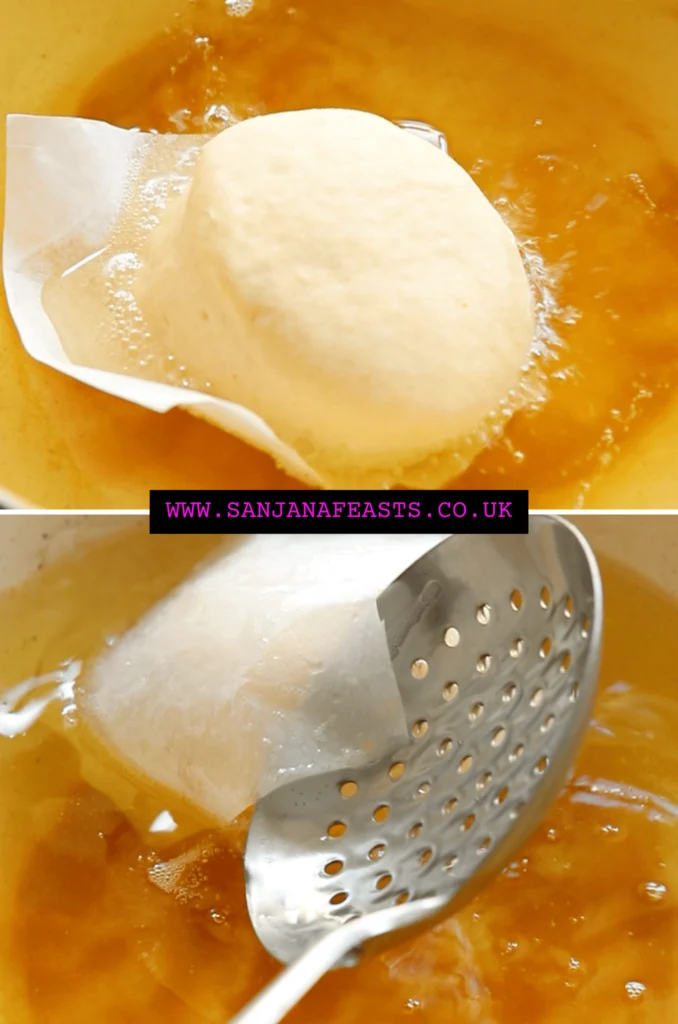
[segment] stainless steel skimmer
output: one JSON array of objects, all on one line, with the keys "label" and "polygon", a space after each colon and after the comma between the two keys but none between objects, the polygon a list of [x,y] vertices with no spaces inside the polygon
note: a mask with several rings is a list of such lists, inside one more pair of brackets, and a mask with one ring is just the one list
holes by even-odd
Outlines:
[{"label": "stainless steel skimmer", "polygon": [[564,783],[590,715],[599,665],[602,621],[602,589],[596,561],[586,541],[571,524],[555,517],[534,515],[527,536],[453,536],[434,547],[391,584],[376,601],[410,732],[410,741],[388,757],[361,770],[331,772],[284,785],[259,801],[253,814],[245,854],[248,908],[254,929],[268,951],[288,966],[232,1023],[271,1024],[279,1021],[329,968],[354,965],[379,936],[429,926],[436,917],[451,914],[501,868],[532,831]]}]

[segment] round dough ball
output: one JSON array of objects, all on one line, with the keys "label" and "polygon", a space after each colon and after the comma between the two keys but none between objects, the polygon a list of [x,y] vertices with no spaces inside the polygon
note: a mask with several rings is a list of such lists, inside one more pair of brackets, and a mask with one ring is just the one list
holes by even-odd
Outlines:
[{"label": "round dough ball", "polygon": [[356,111],[323,108],[255,117],[226,130],[204,145],[190,186],[168,209],[147,246],[137,295],[152,331],[192,374],[210,382],[211,393],[246,406],[263,418],[281,439],[298,451],[329,486],[384,486],[407,482],[408,468],[448,451],[475,431],[517,383],[533,342],[534,320],[530,288],[516,242],[506,225],[466,172],[442,151],[378,116]]}]

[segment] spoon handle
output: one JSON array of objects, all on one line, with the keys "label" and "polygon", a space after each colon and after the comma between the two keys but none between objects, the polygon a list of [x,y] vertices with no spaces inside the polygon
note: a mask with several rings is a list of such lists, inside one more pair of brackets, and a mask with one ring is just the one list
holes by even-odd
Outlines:
[{"label": "spoon handle", "polygon": [[328,933],[282,972],[231,1020],[230,1024],[278,1024],[325,973],[337,966],[352,953],[357,953],[365,941],[383,934],[418,924],[426,918],[440,911],[448,900],[440,897],[431,897],[377,911],[354,919]]}]

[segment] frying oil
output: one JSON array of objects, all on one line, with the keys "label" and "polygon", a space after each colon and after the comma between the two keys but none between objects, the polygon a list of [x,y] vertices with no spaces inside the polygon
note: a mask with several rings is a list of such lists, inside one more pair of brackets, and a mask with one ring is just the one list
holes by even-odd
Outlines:
[{"label": "frying oil", "polygon": [[[519,1024],[533,1020],[545,1024],[666,1024],[678,1011],[675,952],[678,947],[678,752],[678,704],[672,670],[678,656],[678,605],[638,577],[608,561],[602,563],[606,600],[605,652],[598,699],[574,775],[535,836],[495,880],[453,920],[350,971],[333,972],[289,1017],[296,1024],[357,1024],[369,1018],[393,1024],[420,1019],[428,1024]],[[70,698],[55,702],[25,735],[0,739],[2,874],[0,878],[0,1016],[13,1024],[224,1023],[276,972],[277,966],[260,946],[250,926],[245,905],[242,854],[245,820],[222,831],[167,794],[137,780],[92,741]],[[86,664],[214,549],[210,538],[150,537],[142,528],[130,528],[48,568],[0,598],[5,638],[0,660],[0,687]]]},{"label": "frying oil", "polygon": [[[109,71],[84,95],[77,113],[123,126],[173,133],[212,132],[254,114],[317,106],[356,107],[394,119],[413,118],[426,121],[445,131],[451,154],[468,170],[513,229],[522,246],[537,305],[538,330],[535,360],[540,375],[537,393],[459,479],[459,486],[516,486],[529,488],[536,508],[543,493],[565,484],[569,490],[566,508],[584,504],[591,481],[600,476],[649,417],[661,412],[678,377],[675,347],[678,264],[678,173],[643,126],[642,119],[602,76],[560,54],[557,35],[537,41],[461,16],[452,4],[429,5],[424,18],[410,0],[393,0],[386,19],[379,4],[360,1],[301,0],[292,6],[278,0],[253,5],[204,3],[195,6],[190,28],[169,32]],[[100,351],[115,369],[203,390],[210,382],[191,380],[171,353],[159,352],[146,336],[132,296],[136,242],[119,250],[129,259],[106,264],[106,322]],[[83,282],[65,278],[51,288],[47,298],[64,336],[76,345],[78,326],[69,321],[69,286],[86,292]],[[164,201],[160,192],[147,198],[146,213],[153,217],[153,202]],[[271,467],[270,487],[278,480]]]}]

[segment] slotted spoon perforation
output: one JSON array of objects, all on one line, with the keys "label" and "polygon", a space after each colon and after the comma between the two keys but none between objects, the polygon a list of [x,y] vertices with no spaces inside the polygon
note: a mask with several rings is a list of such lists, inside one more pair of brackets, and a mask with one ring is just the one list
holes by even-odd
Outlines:
[{"label": "slotted spoon perforation", "polygon": [[[598,669],[601,626],[601,589],[597,566],[587,544],[570,524],[552,517],[532,515],[528,537],[451,537],[426,554],[390,585],[377,601],[410,734],[409,741],[372,765],[310,777],[283,786],[256,804],[246,848],[247,895],[251,921],[263,945],[283,963],[297,960],[309,950],[334,947],[330,965],[354,963],[364,940],[453,910],[506,862],[535,826],[564,781],[589,716]],[[238,1022],[280,1020],[284,993],[279,989],[278,1000],[264,992]],[[298,964],[286,973],[302,977]]]}]

